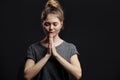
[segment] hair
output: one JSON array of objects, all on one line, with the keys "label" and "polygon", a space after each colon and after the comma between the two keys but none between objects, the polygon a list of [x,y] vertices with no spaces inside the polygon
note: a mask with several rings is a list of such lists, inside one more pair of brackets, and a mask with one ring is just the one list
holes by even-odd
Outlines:
[{"label": "hair", "polygon": [[45,19],[46,21],[46,19],[49,14],[53,14],[58,15],[58,17],[60,21],[64,21],[64,14],[62,9],[61,6],[57,0],[48,0],[43,11],[42,12],[41,19],[42,23]]}]

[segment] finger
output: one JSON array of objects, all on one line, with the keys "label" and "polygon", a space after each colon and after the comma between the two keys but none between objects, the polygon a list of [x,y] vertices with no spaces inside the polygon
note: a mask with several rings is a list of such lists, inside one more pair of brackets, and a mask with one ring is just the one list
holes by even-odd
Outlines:
[{"label": "finger", "polygon": [[53,34],[51,33],[49,33],[49,38],[53,38]]},{"label": "finger", "polygon": [[52,45],[48,44],[48,53],[51,54],[51,46]]},{"label": "finger", "polygon": [[49,39],[48,46],[48,53],[51,53],[51,50],[52,46],[50,41]]},{"label": "finger", "polygon": [[53,37],[49,37],[49,43],[52,47],[53,41]]},{"label": "finger", "polygon": [[48,52],[50,55],[51,53],[51,49],[49,47]]},{"label": "finger", "polygon": [[52,47],[53,39],[53,35],[51,34],[49,34],[49,43]]}]

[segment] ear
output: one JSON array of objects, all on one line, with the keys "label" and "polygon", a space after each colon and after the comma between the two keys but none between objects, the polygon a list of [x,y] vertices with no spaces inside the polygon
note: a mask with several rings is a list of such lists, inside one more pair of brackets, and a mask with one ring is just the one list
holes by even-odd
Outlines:
[{"label": "ear", "polygon": [[61,23],[61,29],[63,30],[64,29],[63,24],[63,20]]},{"label": "ear", "polygon": [[41,22],[42,28],[44,25],[44,21]]},{"label": "ear", "polygon": [[63,25],[63,21],[61,21],[61,25]]}]

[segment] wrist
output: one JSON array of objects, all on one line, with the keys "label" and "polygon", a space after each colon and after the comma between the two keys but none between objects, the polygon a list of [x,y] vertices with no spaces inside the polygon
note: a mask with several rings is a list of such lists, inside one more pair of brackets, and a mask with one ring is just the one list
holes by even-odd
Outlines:
[{"label": "wrist", "polygon": [[55,58],[59,57],[59,54],[57,52],[53,55]]},{"label": "wrist", "polygon": [[47,53],[45,56],[46,58],[50,58],[51,56],[51,55]]}]

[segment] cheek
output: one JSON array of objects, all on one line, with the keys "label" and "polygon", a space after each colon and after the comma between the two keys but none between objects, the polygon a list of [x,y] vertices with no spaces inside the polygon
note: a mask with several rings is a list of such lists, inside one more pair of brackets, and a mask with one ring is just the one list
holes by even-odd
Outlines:
[{"label": "cheek", "polygon": [[56,29],[56,33],[59,33],[61,30],[61,28],[57,28],[59,29]]},{"label": "cheek", "polygon": [[60,24],[56,29],[57,32],[60,32],[62,27]]},{"label": "cheek", "polygon": [[43,27],[44,31],[48,31],[50,29],[47,27]]},{"label": "cheek", "polygon": [[45,34],[48,34],[48,28],[43,27],[43,30]]}]

